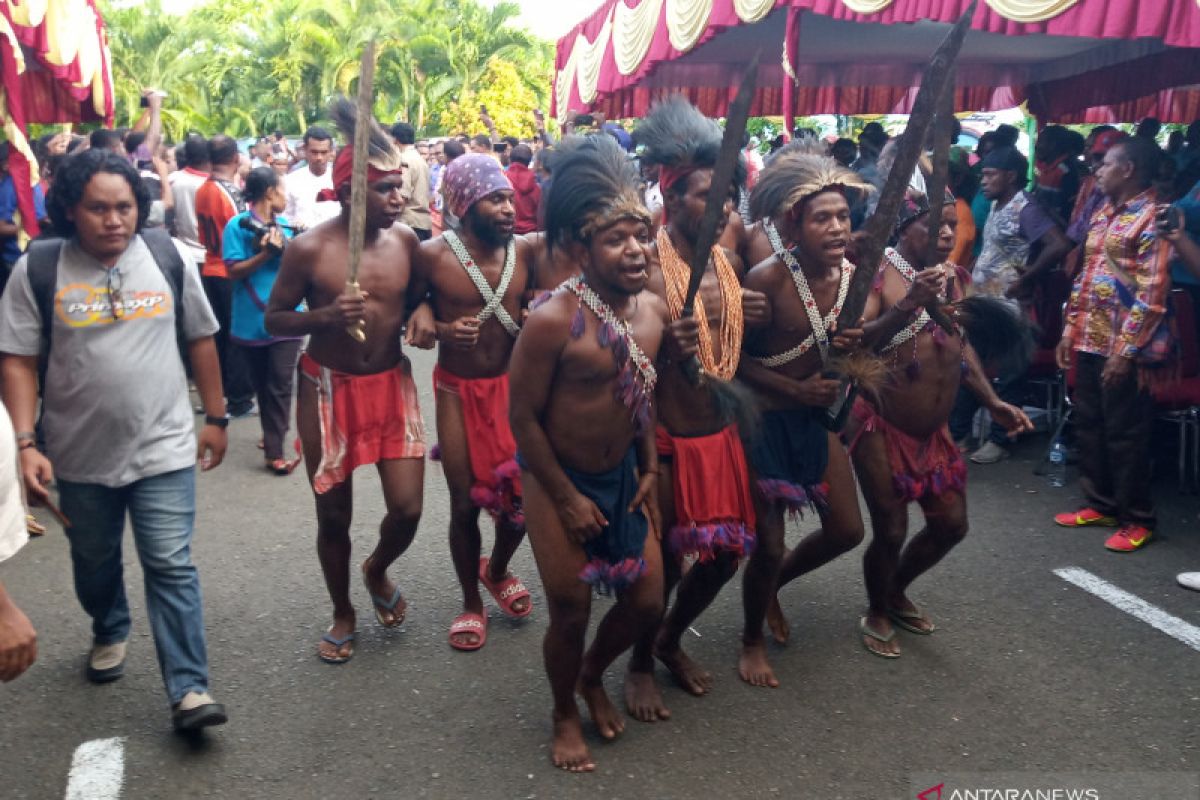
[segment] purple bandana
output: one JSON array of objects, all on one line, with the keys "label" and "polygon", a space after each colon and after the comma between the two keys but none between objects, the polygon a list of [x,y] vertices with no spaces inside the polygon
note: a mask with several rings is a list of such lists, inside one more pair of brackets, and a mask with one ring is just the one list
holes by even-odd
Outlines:
[{"label": "purple bandana", "polygon": [[455,159],[446,168],[443,179],[443,191],[448,202],[451,213],[461,219],[471,206],[483,198],[498,191],[512,190],[512,186],[498,161],[491,156],[484,154],[468,154]]}]

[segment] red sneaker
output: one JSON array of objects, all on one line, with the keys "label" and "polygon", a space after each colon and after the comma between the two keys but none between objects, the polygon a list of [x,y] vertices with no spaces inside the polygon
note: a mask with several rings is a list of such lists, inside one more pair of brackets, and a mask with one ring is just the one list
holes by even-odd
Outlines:
[{"label": "red sneaker", "polygon": [[1105,543],[1105,547],[1111,551],[1120,552],[1132,552],[1144,546],[1152,538],[1153,532],[1144,527],[1132,525],[1120,527]]},{"label": "red sneaker", "polygon": [[1084,508],[1077,511],[1057,514],[1054,518],[1054,522],[1059,526],[1072,528],[1092,526],[1117,527],[1117,520],[1113,517],[1107,516],[1092,508]]}]

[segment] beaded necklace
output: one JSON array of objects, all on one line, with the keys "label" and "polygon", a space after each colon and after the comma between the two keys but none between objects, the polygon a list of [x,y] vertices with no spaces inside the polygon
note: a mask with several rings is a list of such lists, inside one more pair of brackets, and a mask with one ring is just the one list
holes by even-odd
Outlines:
[{"label": "beaded necklace", "polygon": [[[694,315],[700,322],[698,336],[699,360],[705,372],[723,381],[732,380],[739,363],[744,330],[740,282],[722,247],[713,245],[712,255],[721,293],[721,306],[719,322],[721,357],[719,363],[713,353],[713,338],[701,296],[697,294],[694,304]],[[666,290],[668,306],[673,319],[680,318],[690,279],[691,270],[674,247],[665,228],[660,228],[657,237],[657,247]]]},{"label": "beaded necklace", "polygon": [[[885,354],[893,352],[931,325],[932,321],[927,312],[923,308],[921,314],[904,329],[897,333],[888,345],[880,351]],[[893,248],[885,249],[885,257],[910,284],[916,279],[917,270]],[[911,363],[904,368],[909,381],[916,381],[920,374],[920,366],[916,349],[914,347]],[[933,340],[939,348],[944,346],[947,336],[940,327],[933,327]],[[959,331],[960,352],[965,352],[965,339]],[[962,365],[965,371],[965,360]]]},{"label": "beaded necklace", "polygon": [[583,276],[577,275],[564,282],[560,287],[575,293],[581,306],[572,320],[570,331],[572,338],[580,338],[584,331],[583,306],[587,307],[600,321],[597,331],[597,339],[600,345],[612,350],[618,370],[615,393],[617,400],[630,409],[637,429],[642,432],[649,423],[651,405],[657,378],[656,368],[635,340],[629,322],[617,316],[616,312],[589,286]]},{"label": "beaded necklace", "polygon": [[[926,310],[922,308],[920,313],[915,320],[895,335],[892,339],[880,352],[887,353],[896,349],[916,336],[931,320]],[[889,247],[885,251],[885,256],[889,262],[897,271],[903,277],[911,284],[916,278],[916,270],[893,248]]]},{"label": "beaded necklace", "polygon": [[815,345],[819,347],[823,363],[827,360],[829,347],[828,330],[836,320],[846,299],[855,266],[844,258],[841,267],[841,277],[837,297],[831,310],[822,318],[819,308],[799,263],[789,250],[783,246],[781,236],[769,220],[764,223],[764,229],[775,253],[788,267],[798,293],[802,301],[813,332],[796,346],[782,353],[766,357],[755,357],[757,361],[771,368],[789,363],[804,355]]},{"label": "beaded necklace", "polygon": [[475,316],[481,323],[494,316],[511,336],[516,337],[520,331],[520,327],[512,318],[502,303],[504,297],[515,272],[515,244],[511,238],[507,244],[503,269],[497,286],[494,291],[462,241],[452,230],[446,230],[442,236],[476,287],[484,302],[483,308]]}]

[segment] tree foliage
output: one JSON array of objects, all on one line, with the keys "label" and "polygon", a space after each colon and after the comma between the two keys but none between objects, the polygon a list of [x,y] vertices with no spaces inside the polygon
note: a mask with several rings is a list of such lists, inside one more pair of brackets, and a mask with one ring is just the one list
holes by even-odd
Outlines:
[{"label": "tree foliage", "polygon": [[422,135],[483,130],[478,120],[478,103],[486,103],[502,132],[528,133],[529,110],[546,102],[553,75],[553,46],[512,25],[519,8],[512,2],[499,2],[491,9],[473,0],[214,0],[181,15],[164,12],[161,0],[101,0],[112,56],[118,124],[129,124],[138,116],[141,87],[155,87],[168,92],[162,116],[167,137],[176,141],[191,131],[250,137],[276,128],[295,135],[322,118],[333,95],[355,93],[363,44],[373,36],[377,42],[374,112],[381,121],[409,120]]}]

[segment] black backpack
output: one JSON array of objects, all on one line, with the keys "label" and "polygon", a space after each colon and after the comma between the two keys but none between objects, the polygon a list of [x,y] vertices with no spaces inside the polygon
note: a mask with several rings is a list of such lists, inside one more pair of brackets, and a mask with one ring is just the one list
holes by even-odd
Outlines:
[{"label": "black backpack", "polygon": [[[31,289],[41,317],[44,354],[48,356],[51,344],[54,310],[53,306],[57,280],[58,263],[64,241],[61,237],[31,241],[27,253],[27,273]],[[185,265],[178,251],[167,232],[160,228],[143,229],[140,234],[156,263],[165,277],[173,295],[177,344],[183,361],[187,365],[187,344],[184,326],[183,287]]]}]

